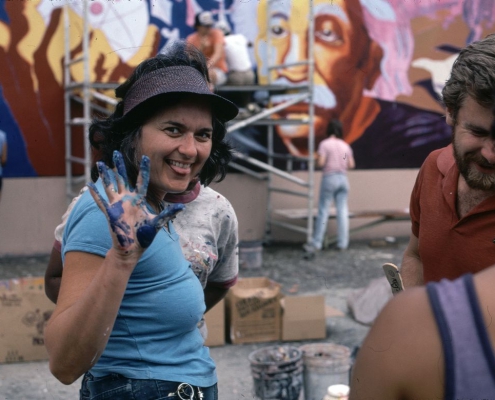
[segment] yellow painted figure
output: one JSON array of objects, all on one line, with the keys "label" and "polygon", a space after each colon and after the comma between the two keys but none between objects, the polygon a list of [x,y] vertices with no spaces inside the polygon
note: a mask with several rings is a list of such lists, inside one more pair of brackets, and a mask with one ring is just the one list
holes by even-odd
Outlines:
[{"label": "yellow painted figure", "polygon": [[[316,145],[325,138],[325,131],[329,121],[335,118],[342,121],[346,141],[351,143],[358,138],[371,123],[379,112],[379,107],[373,98],[363,96],[363,90],[372,88],[380,73],[380,65],[383,55],[381,47],[370,38],[364,23],[363,12],[359,0],[314,0],[315,56],[315,70],[314,74],[315,94],[315,129]],[[258,9],[258,18],[259,32],[256,42],[256,53],[261,83],[267,83],[267,66],[307,60],[308,46],[309,1],[305,0],[271,2],[268,15],[267,0],[261,0]],[[277,132],[290,152],[295,155],[307,155],[308,125],[298,126],[277,126]],[[305,64],[272,71],[271,82],[287,84],[305,84],[308,80],[308,68]],[[291,118],[307,117],[307,105],[299,104],[283,111],[280,116]],[[272,60],[268,61],[266,57],[267,46],[271,47]],[[267,42],[268,35],[267,28],[270,29],[270,42]]]}]

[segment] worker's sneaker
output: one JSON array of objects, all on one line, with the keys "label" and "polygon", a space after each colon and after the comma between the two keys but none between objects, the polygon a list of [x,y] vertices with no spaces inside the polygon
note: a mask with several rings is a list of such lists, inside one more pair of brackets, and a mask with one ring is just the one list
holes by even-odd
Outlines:
[{"label": "worker's sneaker", "polygon": [[313,245],[308,243],[305,243],[303,246],[304,251],[307,253],[314,253],[320,250]]}]

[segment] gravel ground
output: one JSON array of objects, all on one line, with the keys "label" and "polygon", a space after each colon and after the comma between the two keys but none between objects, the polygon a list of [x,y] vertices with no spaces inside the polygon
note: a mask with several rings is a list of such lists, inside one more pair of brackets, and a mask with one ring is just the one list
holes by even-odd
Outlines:
[{"label": "gravel ground", "polygon": [[386,244],[380,240],[375,244],[384,246],[376,247],[369,246],[373,242],[362,242],[352,243],[348,251],[328,250],[317,252],[314,258],[310,260],[305,260],[300,245],[292,245],[276,244],[263,249],[263,268],[259,270],[241,270],[241,276],[254,276],[261,275],[266,276],[282,284],[285,292],[297,284],[301,293],[307,293],[330,289],[351,289],[360,288],[367,285],[370,280],[383,275],[382,264],[388,262],[399,264],[404,250],[407,244],[406,239],[400,239],[391,244]]},{"label": "gravel ground", "polygon": [[[325,250],[317,253],[313,259],[309,260],[304,259],[300,244],[273,244],[263,249],[263,265],[261,269],[241,269],[240,277],[266,276],[282,284],[282,291],[286,294],[320,294],[325,296],[326,304],[343,312],[343,317],[327,317],[327,336],[325,340],[311,342],[331,342],[347,346],[353,349],[359,346],[370,327],[355,321],[350,314],[346,302],[347,297],[353,290],[367,286],[370,280],[383,276],[381,265],[386,262],[399,264],[408,241],[404,238],[400,238],[392,244],[383,240],[352,242],[348,251]],[[0,400],[28,399],[65,400],[78,398],[79,381],[70,386],[64,386],[51,376],[46,361],[0,365]],[[254,350],[278,343],[256,343],[258,344],[228,345],[211,348],[211,354],[217,364],[219,383],[220,400],[253,399],[253,383],[248,356]],[[42,276],[48,260],[48,254],[29,257],[0,257],[0,280],[30,276]],[[306,342],[286,343],[299,347]]]}]

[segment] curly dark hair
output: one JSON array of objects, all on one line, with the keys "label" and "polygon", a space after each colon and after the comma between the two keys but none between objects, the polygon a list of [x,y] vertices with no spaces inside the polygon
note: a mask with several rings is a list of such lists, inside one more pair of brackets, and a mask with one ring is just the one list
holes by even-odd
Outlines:
[{"label": "curly dark hair", "polygon": [[[165,52],[140,63],[126,81],[115,89],[116,96],[122,99],[116,106],[115,110],[109,117],[102,119],[94,119],[89,130],[89,140],[99,160],[105,162],[108,166],[113,167],[113,153],[116,149],[122,153],[126,167],[130,183],[135,186],[138,174],[140,160],[137,160],[136,149],[142,126],[158,112],[169,105],[176,104],[187,94],[177,93],[164,94],[153,97],[143,102],[124,115],[124,102],[131,86],[139,79],[160,68],[176,66],[187,66],[195,68],[203,75],[206,82],[210,82],[205,58],[201,52],[193,46],[183,41],[177,41],[167,47]],[[225,178],[228,164],[232,158],[231,146],[224,141],[226,133],[225,121],[215,114],[216,109],[212,108],[213,119],[212,124],[213,129],[211,153],[199,175],[200,183],[207,185],[214,181],[219,182]]]},{"label": "curly dark hair", "polygon": [[442,96],[443,102],[449,111],[454,122],[456,121],[459,110],[467,96],[470,96],[478,102],[481,106],[493,108],[495,101],[495,34],[491,34],[482,40],[472,43],[460,51],[459,55],[452,67],[451,75],[442,91]]}]

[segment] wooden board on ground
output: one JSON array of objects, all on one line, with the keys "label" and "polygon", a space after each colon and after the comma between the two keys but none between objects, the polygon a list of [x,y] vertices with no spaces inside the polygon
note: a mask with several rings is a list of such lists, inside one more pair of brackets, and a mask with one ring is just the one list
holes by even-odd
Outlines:
[{"label": "wooden board on ground", "polygon": [[[403,209],[387,210],[366,210],[353,212],[349,211],[349,218],[384,218],[392,220],[409,220],[410,216],[408,207]],[[308,209],[304,208],[298,208],[296,209],[282,209],[274,210],[274,213],[289,219],[306,219],[308,216]],[[336,209],[332,207],[329,214],[329,218],[336,218]],[[318,208],[313,208],[313,217],[317,216],[318,212]]]}]

